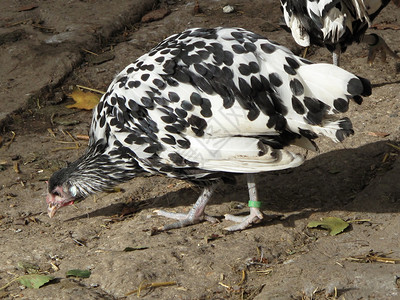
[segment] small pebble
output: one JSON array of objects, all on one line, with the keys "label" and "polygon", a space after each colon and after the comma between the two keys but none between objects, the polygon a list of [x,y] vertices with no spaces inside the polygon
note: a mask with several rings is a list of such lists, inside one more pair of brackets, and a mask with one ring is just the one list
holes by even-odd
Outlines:
[{"label": "small pebble", "polygon": [[234,7],[230,5],[227,5],[223,7],[223,11],[226,15],[227,14],[231,13],[235,11],[235,8]]}]

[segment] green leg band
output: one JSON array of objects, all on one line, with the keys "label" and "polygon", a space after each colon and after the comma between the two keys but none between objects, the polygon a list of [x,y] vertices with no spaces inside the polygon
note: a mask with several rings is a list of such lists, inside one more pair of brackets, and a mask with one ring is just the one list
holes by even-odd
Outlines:
[{"label": "green leg band", "polygon": [[251,207],[257,208],[261,208],[262,203],[259,201],[254,201],[250,200],[248,203],[248,206]]}]

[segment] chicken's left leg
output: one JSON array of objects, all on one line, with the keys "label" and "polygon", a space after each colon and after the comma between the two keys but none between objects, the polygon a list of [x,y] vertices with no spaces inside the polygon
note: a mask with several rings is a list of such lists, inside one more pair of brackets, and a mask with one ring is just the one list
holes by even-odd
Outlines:
[{"label": "chicken's left leg", "polygon": [[258,199],[255,181],[254,174],[247,174],[247,180],[250,202],[249,200],[250,213],[248,216],[242,217],[227,214],[225,217],[226,220],[230,220],[239,223],[235,225],[225,228],[225,230],[230,231],[234,231],[243,230],[249,227],[253,224],[258,223],[263,219],[263,213],[260,211],[261,203]]},{"label": "chicken's left leg", "polygon": [[218,221],[216,218],[209,216],[204,213],[205,208],[208,202],[216,188],[217,184],[213,184],[205,187],[202,193],[196,202],[187,214],[166,212],[167,211],[159,210],[155,211],[158,215],[178,220],[178,222],[173,223],[162,226],[162,227],[158,229],[162,231],[166,230],[179,228],[199,223],[200,222],[206,220],[214,223]]}]

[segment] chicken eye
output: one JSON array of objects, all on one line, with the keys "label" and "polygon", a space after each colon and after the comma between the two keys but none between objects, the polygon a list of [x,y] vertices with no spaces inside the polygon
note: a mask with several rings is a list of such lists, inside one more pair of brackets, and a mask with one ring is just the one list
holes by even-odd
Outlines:
[{"label": "chicken eye", "polygon": [[59,192],[55,190],[55,191],[51,193],[55,196],[59,196],[60,197],[61,196]]}]

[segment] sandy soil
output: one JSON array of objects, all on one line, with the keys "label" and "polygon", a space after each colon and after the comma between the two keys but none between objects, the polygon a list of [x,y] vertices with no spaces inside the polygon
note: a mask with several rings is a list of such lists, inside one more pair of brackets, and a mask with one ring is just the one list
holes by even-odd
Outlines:
[{"label": "sandy soil", "polygon": [[[201,13],[194,14],[195,3],[187,1],[168,1],[171,13],[161,20],[149,23],[133,24],[114,38],[101,52],[114,55],[113,59],[99,64],[92,62],[93,56],[88,53],[86,62],[77,68],[54,93],[40,99],[25,111],[13,116],[13,120],[0,135],[2,142],[0,150],[0,286],[25,272],[18,267],[18,262],[25,261],[38,265],[41,271],[54,276],[58,279],[39,289],[25,289],[16,282],[0,292],[0,297],[7,299],[119,299],[145,283],[176,282],[174,286],[143,289],[139,296],[147,299],[400,299],[399,281],[400,269],[398,264],[372,261],[371,253],[399,259],[400,205],[400,163],[398,159],[400,136],[400,78],[398,62],[389,57],[386,64],[378,60],[370,67],[366,62],[367,49],[362,45],[353,45],[342,57],[342,67],[370,79],[374,86],[373,94],[360,106],[353,106],[348,114],[352,119],[356,133],[340,145],[323,139],[319,141],[321,153],[309,155],[309,159],[297,169],[262,174],[256,177],[260,196],[264,203],[265,222],[245,231],[227,234],[222,229],[232,224],[222,219],[225,213],[237,214],[246,213],[247,191],[244,179],[240,177],[236,186],[221,185],[207,209],[207,213],[222,220],[216,225],[206,223],[152,235],[152,229],[169,221],[152,213],[159,208],[174,211],[187,211],[195,201],[199,190],[185,182],[158,176],[137,178],[121,186],[123,190],[113,193],[102,193],[91,197],[73,207],[64,208],[52,220],[46,216],[46,181],[53,172],[78,157],[85,147],[85,141],[80,141],[77,149],[67,150],[62,148],[76,146],[67,132],[75,137],[88,132],[91,113],[64,108],[72,100],[58,101],[78,84],[104,91],[117,72],[169,35],[189,27],[239,26],[255,31],[300,53],[289,34],[279,28],[280,11],[276,1],[232,1],[236,11],[230,14],[221,12],[225,2],[206,0],[200,2]],[[309,221],[334,215],[353,222],[344,233],[332,237],[326,231],[306,228]],[[400,26],[400,15],[391,4],[374,22]],[[396,29],[370,30],[379,33],[393,49],[399,50],[400,36]],[[89,279],[66,279],[65,271],[76,268],[89,269],[93,272]],[[308,55],[310,60],[330,62],[331,56],[326,49],[311,48]],[[351,260],[353,256],[363,256],[368,263]],[[125,247],[139,248],[126,253]],[[127,298],[137,298],[136,293]]]}]

